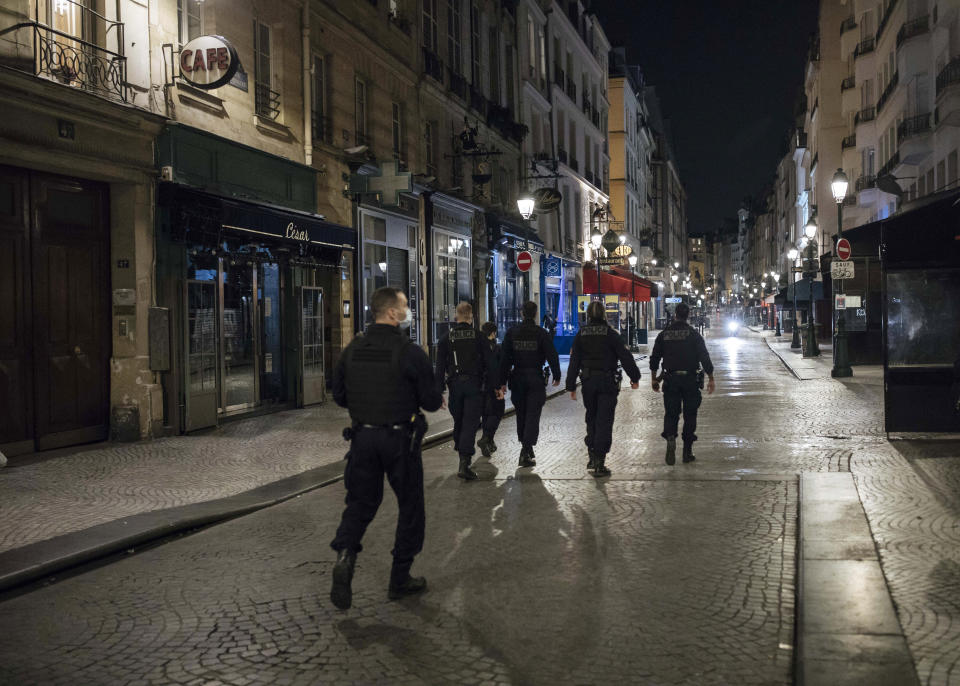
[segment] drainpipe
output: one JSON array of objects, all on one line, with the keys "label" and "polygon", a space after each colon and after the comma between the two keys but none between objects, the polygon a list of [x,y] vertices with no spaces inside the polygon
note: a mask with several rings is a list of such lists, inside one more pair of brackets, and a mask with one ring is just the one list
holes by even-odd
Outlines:
[{"label": "drainpipe", "polygon": [[304,2],[302,9],[302,56],[303,78],[303,115],[304,133],[303,137],[304,145],[304,161],[307,166],[312,166],[312,150],[313,146],[312,135],[311,108],[311,79],[310,18],[309,2]]}]

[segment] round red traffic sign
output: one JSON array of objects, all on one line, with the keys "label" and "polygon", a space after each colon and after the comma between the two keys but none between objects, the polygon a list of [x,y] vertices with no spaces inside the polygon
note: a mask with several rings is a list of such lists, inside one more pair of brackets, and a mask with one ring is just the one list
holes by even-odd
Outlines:
[{"label": "round red traffic sign", "polygon": [[837,241],[837,255],[840,260],[844,261],[848,260],[851,255],[851,246],[848,240],[844,238],[842,238]]},{"label": "round red traffic sign", "polygon": [[519,271],[524,272],[528,271],[532,265],[532,256],[530,252],[526,251],[522,251],[516,254],[516,265]]}]

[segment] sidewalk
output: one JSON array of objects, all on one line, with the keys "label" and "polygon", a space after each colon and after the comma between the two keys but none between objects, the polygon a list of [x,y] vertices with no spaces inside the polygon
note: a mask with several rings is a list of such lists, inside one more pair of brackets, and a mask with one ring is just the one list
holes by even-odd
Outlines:
[{"label": "sidewalk", "polygon": [[[0,473],[0,591],[67,567],[184,530],[247,513],[297,496],[340,479],[347,446],[340,433],[349,423],[348,413],[328,399],[323,405],[229,422],[209,432],[124,444],[104,443],[61,451],[51,458],[41,454],[12,460]],[[452,421],[447,410],[427,414],[429,426],[424,445],[442,443],[452,435]],[[561,387],[548,386],[548,399],[564,393]],[[570,357],[561,356],[561,367],[564,379]],[[507,393],[507,413],[513,412]],[[455,457],[451,451],[451,469],[455,468]],[[646,355],[644,345],[636,358]]]}]

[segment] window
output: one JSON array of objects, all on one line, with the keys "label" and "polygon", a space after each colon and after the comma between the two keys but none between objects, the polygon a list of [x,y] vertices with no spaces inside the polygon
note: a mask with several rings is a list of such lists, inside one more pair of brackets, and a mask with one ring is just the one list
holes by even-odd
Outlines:
[{"label": "window", "polygon": [[255,102],[257,115],[271,119],[278,119],[280,104],[279,95],[274,88],[272,53],[272,28],[268,25],[254,20],[255,88]]},{"label": "window", "polygon": [[448,0],[447,25],[448,47],[448,60],[450,68],[454,74],[460,75],[462,70],[462,54],[461,33],[462,29],[461,8],[461,0]]},{"label": "window", "polygon": [[475,3],[471,3],[471,45],[470,45],[472,65],[472,77],[471,82],[473,86],[479,89],[481,80],[481,29],[480,12]]},{"label": "window", "polygon": [[392,150],[394,158],[400,160],[405,160],[403,141],[402,109],[400,103],[393,102],[392,105]]},{"label": "window", "polygon": [[544,27],[537,25],[537,40],[539,56],[539,71],[541,82],[540,86],[543,88],[547,79],[546,68],[545,36]]},{"label": "window", "polygon": [[436,131],[436,126],[434,122],[428,121],[424,125],[426,174],[429,176],[436,176],[437,172],[436,161],[436,145],[435,141]]},{"label": "window", "polygon": [[499,43],[499,31],[497,27],[491,27],[489,31],[489,56],[490,98],[493,103],[497,105],[501,104],[500,86]]},{"label": "window", "polygon": [[325,117],[326,101],[326,91],[325,62],[323,57],[314,54],[313,60],[311,97],[312,103],[312,133],[314,142],[330,142],[331,128]]},{"label": "window", "polygon": [[365,82],[357,77],[355,80],[355,145],[362,145],[369,144],[367,133],[367,91]]},{"label": "window", "polygon": [[202,2],[199,0],[178,0],[177,5],[178,34],[181,45],[185,44],[191,40],[203,34]]},{"label": "window", "polygon": [[536,72],[536,58],[537,54],[536,47],[536,28],[532,14],[528,12],[527,14],[528,36],[527,36],[529,52],[528,53],[529,67],[528,72],[530,77],[533,77]]},{"label": "window", "polygon": [[958,154],[957,150],[954,150],[949,153],[947,160],[947,178],[946,180],[948,185],[953,185],[957,182],[958,168]]},{"label": "window", "polygon": [[438,31],[437,27],[438,7],[438,0],[423,0],[423,14],[422,18],[423,40],[423,46],[428,50],[434,53],[438,53]]}]

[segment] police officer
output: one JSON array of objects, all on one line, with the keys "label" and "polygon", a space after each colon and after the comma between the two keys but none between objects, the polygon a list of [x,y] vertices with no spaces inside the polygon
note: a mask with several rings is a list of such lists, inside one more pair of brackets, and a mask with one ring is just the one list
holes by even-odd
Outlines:
[{"label": "police officer", "polygon": [[[692,462],[695,458],[692,449],[693,442],[697,440],[696,434],[697,412],[702,399],[699,379],[701,367],[709,378],[708,393],[712,394],[715,388],[714,368],[702,336],[687,323],[689,308],[687,304],[681,303],[676,306],[674,321],[657,336],[650,359],[653,391],[659,392],[659,384],[662,377],[665,412],[663,436],[667,440],[666,462],[669,466],[675,464],[676,441],[679,418],[682,409],[684,419],[683,436],[683,463]],[[661,360],[663,361],[663,374],[658,376]]]},{"label": "police officer", "polygon": [[346,507],[331,547],[338,553],[332,576],[331,602],[340,609],[350,608],[352,601],[351,585],[357,554],[362,548],[360,541],[382,502],[384,474],[397,497],[399,510],[388,595],[391,600],[424,591],[427,583],[423,577],[412,577],[409,572],[415,556],[422,550],[425,523],[422,461],[420,443],[426,430],[426,422],[420,410],[435,411],[444,405],[428,356],[399,329],[410,325],[412,318],[406,296],[398,289],[386,287],[375,291],[370,302],[375,323],[369,326],[364,336],[355,338],[343,352],[334,371],[333,396],[337,404],[348,408],[353,426],[343,434],[352,440],[344,475]]},{"label": "police officer", "polygon": [[492,385],[496,374],[492,367],[491,351],[482,334],[473,328],[473,308],[469,302],[460,302],[456,309],[456,324],[438,341],[437,376],[441,393],[447,385],[450,391],[448,404],[454,423],[453,434],[454,444],[459,456],[458,477],[468,480],[475,480],[477,476],[470,466],[475,450],[475,439],[483,408],[483,387]]},{"label": "police officer", "polygon": [[538,441],[540,415],[546,399],[545,381],[542,370],[544,363],[548,361],[553,378],[553,386],[559,386],[561,374],[558,355],[548,332],[536,324],[537,306],[534,302],[528,301],[522,305],[522,323],[508,330],[504,339],[500,369],[501,393],[505,392],[508,381],[511,389],[511,400],[516,411],[518,438],[522,446],[519,461],[520,467],[531,467],[536,465],[533,448]]},{"label": "police officer", "polygon": [[[482,435],[477,445],[484,457],[491,457],[497,448],[494,438],[505,411],[505,402],[497,381],[489,385],[485,386],[481,423]],[[502,349],[497,340],[498,327],[493,321],[487,321],[481,327],[481,334],[485,337],[491,356],[492,368],[499,371],[502,358]]]},{"label": "police officer", "polygon": [[595,477],[608,476],[612,473],[605,465],[605,458],[612,445],[612,430],[619,389],[617,377],[618,360],[630,378],[632,390],[638,388],[641,374],[632,356],[617,333],[606,322],[603,304],[599,302],[591,302],[587,310],[587,324],[581,327],[573,341],[565,388],[576,401],[577,376],[581,375],[587,430],[585,441],[589,458],[587,468],[594,471]]}]

